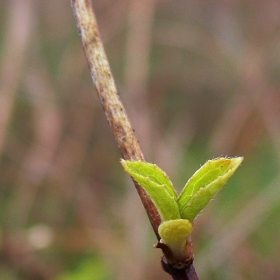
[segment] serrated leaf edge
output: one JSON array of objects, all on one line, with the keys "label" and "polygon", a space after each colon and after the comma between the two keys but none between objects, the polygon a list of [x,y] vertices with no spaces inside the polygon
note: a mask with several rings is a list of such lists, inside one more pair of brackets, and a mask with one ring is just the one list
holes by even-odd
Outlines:
[{"label": "serrated leaf edge", "polygon": [[[196,217],[208,204],[214,197],[226,184],[231,177],[242,162],[244,158],[242,157],[236,157],[234,158],[229,158],[232,159],[239,159],[233,165],[232,163],[232,167],[229,167],[225,173],[219,176],[213,181],[207,185],[200,188],[194,193],[192,195],[187,202],[182,206],[179,201],[181,194],[178,198],[178,203],[180,211],[181,216],[183,219],[187,219],[191,221],[193,221]],[[203,206],[198,209],[194,206],[196,206],[200,204],[195,201],[199,200],[200,193],[203,191],[208,191],[206,190],[211,190],[211,194],[209,194],[209,199],[207,199],[207,201]],[[184,213],[186,208],[190,208],[191,209],[190,213]],[[218,184],[220,184],[220,186],[216,186],[216,187],[214,186]],[[195,214],[191,213],[192,212],[196,212]]]}]

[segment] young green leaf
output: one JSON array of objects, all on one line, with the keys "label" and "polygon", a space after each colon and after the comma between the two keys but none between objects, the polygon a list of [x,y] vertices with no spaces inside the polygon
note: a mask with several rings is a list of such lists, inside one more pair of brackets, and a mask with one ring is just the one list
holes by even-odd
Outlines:
[{"label": "young green leaf", "polygon": [[177,198],[177,194],[171,182],[165,172],[158,167],[157,165],[145,162],[137,161],[122,160],[120,161],[123,166],[126,172],[130,174],[146,191],[151,198],[157,209],[161,217],[162,221],[181,218],[180,216],[179,207],[176,200]]},{"label": "young green leaf", "polygon": [[219,158],[212,160],[207,161],[188,181],[181,193],[178,199],[179,208],[180,208],[181,217],[188,220],[193,221],[197,215],[210,201],[216,194],[226,183],[236,170],[239,166],[243,160],[243,157],[238,157],[234,158]]},{"label": "young green leaf", "polygon": [[159,234],[162,240],[161,241],[169,247],[173,254],[174,258],[178,260],[179,261],[183,259],[186,252],[186,249],[187,239],[191,233],[193,229],[193,225],[189,220],[183,219],[175,219],[177,220],[172,220],[166,221],[161,224],[158,229]]}]

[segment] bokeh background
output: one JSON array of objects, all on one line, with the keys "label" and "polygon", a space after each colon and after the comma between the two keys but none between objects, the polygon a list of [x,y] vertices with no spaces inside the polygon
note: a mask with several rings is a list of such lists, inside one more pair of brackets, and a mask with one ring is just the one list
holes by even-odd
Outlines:
[{"label": "bokeh background", "polygon": [[[201,0],[93,0],[101,34],[117,85],[147,160],[156,163],[168,173],[179,192],[187,180],[206,160],[220,156],[244,156],[245,160],[225,188],[196,220],[193,236],[196,269],[201,279],[278,279],[280,274],[280,175],[279,171],[280,153],[280,2],[276,0],[205,1]],[[120,154],[98,100],[88,69],[70,5],[70,1],[0,0],[0,220],[0,279],[111,280],[171,279],[160,267],[161,251],[153,248],[156,239],[130,178],[125,174],[119,162]]]}]

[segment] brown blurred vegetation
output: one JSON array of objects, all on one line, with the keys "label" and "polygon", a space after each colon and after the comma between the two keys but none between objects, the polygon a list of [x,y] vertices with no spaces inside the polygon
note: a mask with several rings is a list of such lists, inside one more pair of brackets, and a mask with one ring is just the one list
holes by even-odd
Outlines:
[{"label": "brown blurred vegetation", "polygon": [[[157,164],[167,172],[179,190],[195,170],[208,159],[223,155],[233,156],[244,155],[245,161],[225,188],[197,219],[193,237],[195,252],[195,267],[201,279],[278,279],[280,274],[279,250],[280,178],[279,168],[280,156],[280,2],[276,0],[205,1],[97,0],[93,3],[109,60],[120,92],[147,159]],[[171,279],[160,268],[161,251],[151,247],[156,241],[143,208],[131,181],[124,173],[118,161],[121,156],[96,96],[76,28],[69,1],[0,0],[0,153],[0,210],[1,224],[0,279],[84,279]]]}]

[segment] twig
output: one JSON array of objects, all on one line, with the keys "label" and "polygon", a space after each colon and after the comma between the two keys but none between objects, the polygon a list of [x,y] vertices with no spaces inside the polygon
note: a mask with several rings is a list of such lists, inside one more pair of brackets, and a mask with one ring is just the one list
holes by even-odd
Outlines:
[{"label": "twig", "polygon": [[[120,99],[104,48],[99,33],[96,20],[90,0],[70,0],[79,32],[83,45],[86,57],[94,84],[96,88],[99,99],[101,103],[107,119],[112,130],[116,141],[125,159],[145,161],[144,156],[130,123],[124,107]],[[143,188],[134,181],[135,186],[147,213],[154,231],[159,242],[160,238],[158,232],[158,228],[161,222],[159,214],[153,203]],[[165,264],[164,268],[166,272],[172,275],[174,280],[194,280],[198,279],[192,264],[185,270],[171,269],[170,264]],[[176,274],[180,275],[179,279]]]},{"label": "twig", "polygon": [[164,257],[162,260],[162,266],[164,270],[172,276],[173,280],[199,280],[199,279],[196,273],[194,266],[191,264],[188,268],[184,269],[175,269],[170,265],[164,261]]},{"label": "twig", "polygon": [[[145,161],[143,153],[129,121],[124,107],[120,99],[108,61],[99,33],[95,17],[90,0],[71,0],[72,6],[81,38],[93,81],[97,91],[98,96],[110,126],[120,150],[125,159]],[[134,182],[136,188],[147,213],[158,240],[160,239],[157,229],[161,222],[158,212],[153,203],[146,194],[143,188]]]}]

